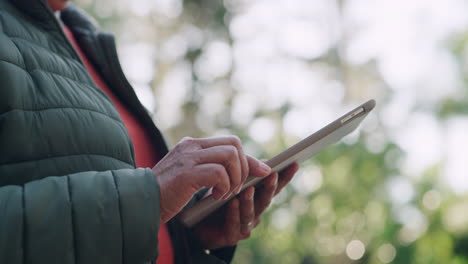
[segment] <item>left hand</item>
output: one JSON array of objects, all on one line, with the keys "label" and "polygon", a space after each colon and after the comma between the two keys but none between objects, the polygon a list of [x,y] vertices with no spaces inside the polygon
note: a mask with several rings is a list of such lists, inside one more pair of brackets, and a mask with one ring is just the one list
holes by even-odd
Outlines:
[{"label": "left hand", "polygon": [[194,227],[194,231],[202,245],[206,249],[214,249],[236,245],[239,241],[250,237],[251,231],[259,224],[261,215],[269,205],[272,199],[292,178],[299,168],[298,163],[294,163],[279,173],[274,173],[267,177],[256,187],[252,186],[246,189],[221,208],[198,224]]}]

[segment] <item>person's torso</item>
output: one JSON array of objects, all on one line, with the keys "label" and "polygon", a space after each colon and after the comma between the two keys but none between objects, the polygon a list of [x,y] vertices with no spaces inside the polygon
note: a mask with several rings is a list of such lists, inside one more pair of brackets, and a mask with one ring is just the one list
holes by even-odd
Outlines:
[{"label": "person's torso", "polygon": [[[83,171],[101,171],[135,167],[134,152],[132,143],[118,112],[104,93],[96,86],[73,48],[67,41],[51,11],[45,12],[45,0],[0,0],[0,171],[0,186],[11,185],[20,185],[49,176],[60,176]],[[93,60],[105,74],[102,75],[118,92],[119,98],[123,99],[141,119],[147,129],[151,132],[153,143],[159,147],[158,154],[164,157],[168,149],[161,134],[143,108],[123,75],[116,59],[116,51],[112,36],[89,30],[90,22],[75,8],[67,8],[66,23],[76,19],[73,30],[82,34],[79,41],[87,42],[87,52],[95,47],[99,48],[98,52],[92,53]],[[170,221],[168,224],[174,244],[176,263],[190,263],[190,249],[186,237],[186,230],[176,221]]]},{"label": "person's torso", "polygon": [[82,171],[99,171],[134,167],[133,148],[125,127],[115,108],[109,99],[93,82],[79,58],[62,33],[54,28],[45,28],[35,24],[32,18],[21,12],[7,1],[3,0],[0,4],[0,166],[0,185],[18,185],[48,176],[59,176]]}]

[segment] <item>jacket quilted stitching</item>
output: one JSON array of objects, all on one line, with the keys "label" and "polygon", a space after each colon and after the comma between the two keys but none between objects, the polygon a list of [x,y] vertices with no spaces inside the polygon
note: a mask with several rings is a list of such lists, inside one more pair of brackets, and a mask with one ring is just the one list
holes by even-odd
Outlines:
[{"label": "jacket quilted stitching", "polygon": [[157,232],[159,225],[159,191],[155,177],[149,169],[135,169],[132,145],[126,130],[116,110],[110,101],[94,83],[80,60],[65,38],[51,12],[42,1],[28,1],[30,5],[25,6],[26,1],[0,0],[0,223],[0,263],[143,263],[157,258]]},{"label": "jacket quilted stitching", "polygon": [[[157,258],[157,231],[159,227],[159,189],[154,176],[149,169],[135,169],[133,148],[126,130],[116,110],[105,94],[96,87],[76,53],[64,35],[54,15],[47,7],[44,0],[0,0],[0,263],[113,263],[146,263]],[[99,31],[81,11],[71,5],[60,14],[62,19],[72,31],[80,45],[105,80],[124,104],[137,115],[144,126],[153,136],[152,141],[162,156],[169,152],[166,143],[124,76],[118,60],[113,36]],[[212,255],[206,254],[190,231],[173,219],[168,224],[176,255],[176,263],[224,263],[232,259],[234,247],[211,251]]]}]

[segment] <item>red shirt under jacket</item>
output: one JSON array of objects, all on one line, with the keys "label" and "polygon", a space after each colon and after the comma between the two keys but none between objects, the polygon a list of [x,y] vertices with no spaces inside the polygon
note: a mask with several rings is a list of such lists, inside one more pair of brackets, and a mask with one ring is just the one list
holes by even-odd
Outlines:
[{"label": "red shirt under jacket", "polygon": [[[66,27],[64,27],[64,32],[81,58],[89,73],[98,87],[110,98],[121,117],[127,129],[134,147],[135,152],[136,166],[142,168],[151,168],[158,162],[160,158],[152,144],[150,136],[139,121],[138,118],[127,109],[107,85],[87,58],[79,46],[71,31]],[[159,247],[159,256],[157,260],[157,264],[174,264],[174,254],[170,236],[166,224],[161,224],[158,235]]]}]

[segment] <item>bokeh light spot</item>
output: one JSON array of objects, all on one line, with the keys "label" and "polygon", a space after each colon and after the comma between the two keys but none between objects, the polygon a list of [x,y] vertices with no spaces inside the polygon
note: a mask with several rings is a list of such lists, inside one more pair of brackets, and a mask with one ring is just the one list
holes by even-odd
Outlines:
[{"label": "bokeh light spot", "polygon": [[359,240],[351,240],[353,241],[349,242],[346,248],[346,253],[349,258],[353,260],[357,260],[363,257],[365,252],[365,245]]},{"label": "bokeh light spot", "polygon": [[381,261],[384,263],[389,263],[393,261],[396,256],[396,250],[394,246],[391,244],[387,243],[378,248],[377,255],[380,261]]}]

